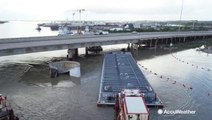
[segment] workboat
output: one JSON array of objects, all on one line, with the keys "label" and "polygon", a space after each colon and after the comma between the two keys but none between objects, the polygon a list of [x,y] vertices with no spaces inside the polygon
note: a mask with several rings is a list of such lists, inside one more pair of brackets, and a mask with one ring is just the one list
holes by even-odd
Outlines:
[{"label": "workboat", "polygon": [[41,29],[41,27],[39,26],[37,26],[36,30],[40,31]]},{"label": "workboat", "polygon": [[115,108],[114,106],[115,114],[115,120],[150,120],[149,111],[146,105],[144,98],[144,94],[138,89],[123,89],[121,93],[117,94],[116,99]]},{"label": "workboat", "polygon": [[0,120],[19,120],[18,117],[15,116],[13,110],[10,106],[8,102],[6,97],[1,94],[0,95]]}]

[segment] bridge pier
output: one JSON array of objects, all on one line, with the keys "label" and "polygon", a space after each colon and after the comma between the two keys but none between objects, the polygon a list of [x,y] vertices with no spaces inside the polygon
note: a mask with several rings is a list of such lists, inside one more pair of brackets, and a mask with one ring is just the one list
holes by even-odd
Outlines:
[{"label": "bridge pier", "polygon": [[75,58],[79,57],[78,54],[79,56],[78,52],[78,48],[75,48],[74,51],[74,57],[77,57]]},{"label": "bridge pier", "polygon": [[150,41],[149,40],[145,40],[144,44],[146,44],[143,46],[148,48],[150,45]]},{"label": "bridge pier", "polygon": [[128,50],[129,52],[131,48],[131,44],[130,46],[131,43],[128,43],[127,51]]},{"label": "bridge pier", "polygon": [[85,56],[88,56],[88,47],[85,47]]},{"label": "bridge pier", "polygon": [[205,36],[202,36],[202,40],[205,40]]},{"label": "bridge pier", "polygon": [[78,48],[73,48],[75,49],[68,49],[68,50],[67,54],[68,52],[67,59],[69,60],[73,60],[73,59],[78,57]]},{"label": "bridge pier", "polygon": [[157,45],[161,44],[160,43],[160,38],[158,38],[157,41]]},{"label": "bridge pier", "polygon": [[180,43],[181,39],[179,36],[176,42],[179,43]]},{"label": "bridge pier", "polygon": [[193,39],[193,41],[196,41],[197,38],[199,38],[194,36]]},{"label": "bridge pier", "polygon": [[166,38],[165,43],[167,46],[168,42],[168,38]]},{"label": "bridge pier", "polygon": [[186,42],[186,38],[185,36],[183,42]]},{"label": "bridge pier", "polygon": [[138,44],[132,43],[131,42],[132,46],[133,51],[134,50],[138,50],[139,46]]},{"label": "bridge pier", "polygon": [[174,37],[173,40],[173,44],[177,43],[176,42],[176,37]]},{"label": "bridge pier", "polygon": [[173,43],[173,38],[171,38],[171,42],[169,43]]},{"label": "bridge pier", "polygon": [[155,48],[157,48],[158,40],[157,38],[155,41]]},{"label": "bridge pier", "polygon": [[152,40],[151,38],[149,47],[151,48],[152,46]]}]

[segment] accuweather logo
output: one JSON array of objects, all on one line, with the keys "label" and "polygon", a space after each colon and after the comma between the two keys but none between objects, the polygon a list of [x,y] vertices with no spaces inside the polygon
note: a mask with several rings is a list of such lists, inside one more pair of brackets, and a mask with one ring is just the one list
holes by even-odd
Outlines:
[{"label": "accuweather logo", "polygon": [[196,112],[197,111],[189,110],[168,110],[164,109],[166,110],[160,109],[158,109],[158,113],[159,115],[164,114],[171,115],[184,114],[195,114]]}]

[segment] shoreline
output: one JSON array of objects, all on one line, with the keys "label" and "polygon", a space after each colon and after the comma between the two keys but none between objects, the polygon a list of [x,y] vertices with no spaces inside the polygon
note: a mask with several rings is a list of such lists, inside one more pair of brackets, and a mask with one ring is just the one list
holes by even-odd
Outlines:
[{"label": "shoreline", "polygon": [[[196,49],[196,51],[201,51],[207,53],[212,54],[212,39],[210,39],[208,40],[196,41],[184,43],[178,43],[173,45],[173,47],[171,47],[171,50],[175,51],[173,52],[178,51],[182,51],[188,49]],[[170,49],[170,47],[166,46],[165,45],[164,49]],[[203,48],[201,48],[201,46],[206,46]]]},{"label": "shoreline", "polygon": [[0,24],[8,23],[10,21],[0,21]]},{"label": "shoreline", "polygon": [[204,45],[196,49],[196,51],[200,51],[210,54],[212,54],[212,45],[210,46],[206,46]]}]

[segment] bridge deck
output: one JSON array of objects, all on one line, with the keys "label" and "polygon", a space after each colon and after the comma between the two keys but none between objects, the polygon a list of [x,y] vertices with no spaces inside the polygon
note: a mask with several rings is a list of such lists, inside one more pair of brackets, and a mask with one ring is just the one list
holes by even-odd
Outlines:
[{"label": "bridge deck", "polygon": [[121,90],[126,89],[138,89],[144,93],[144,97],[147,104],[147,106],[163,106],[162,103],[158,97],[155,97],[156,94],[147,80],[141,71],[130,53],[114,53],[110,54],[105,54],[103,66],[102,70],[102,74],[100,88],[99,96],[97,104],[100,105],[114,105],[115,101],[115,95],[121,92]]},{"label": "bridge deck", "polygon": [[138,33],[137,34],[127,33],[112,34],[106,35],[90,35],[62,36],[57,36],[39,37],[35,37],[15,38],[8,38],[0,39],[0,56],[10,55],[38,52],[56,50],[67,49],[71,49],[85,47],[99,46],[106,45],[121,44],[142,42],[148,40],[164,39],[171,38],[176,38],[197,37],[212,37],[212,32],[208,31],[206,32],[158,32]]}]

